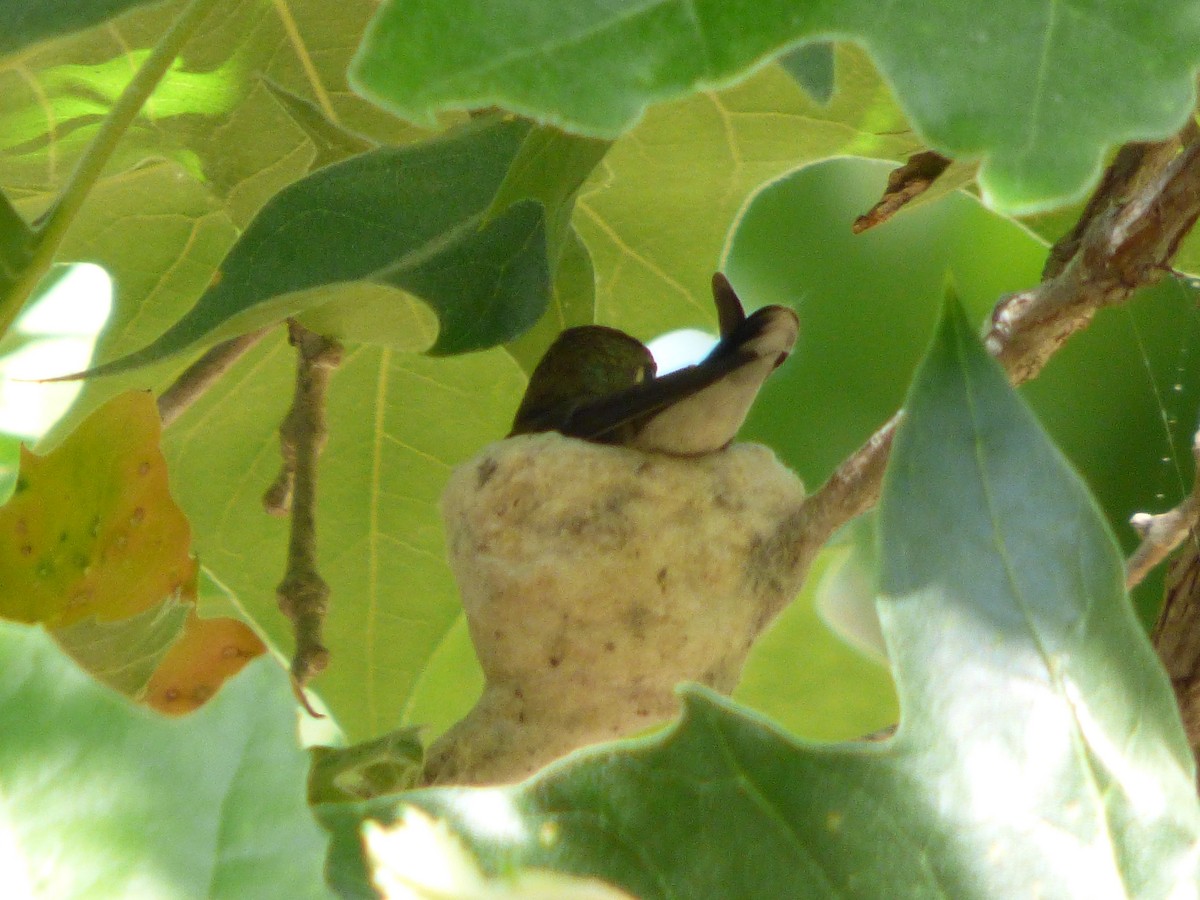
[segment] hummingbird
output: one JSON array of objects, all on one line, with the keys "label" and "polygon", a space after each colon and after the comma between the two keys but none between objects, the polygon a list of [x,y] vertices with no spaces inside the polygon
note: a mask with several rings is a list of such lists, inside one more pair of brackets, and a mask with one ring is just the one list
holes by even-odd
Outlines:
[{"label": "hummingbird", "polygon": [[509,436],[550,431],[598,443],[624,445],[644,451],[686,457],[720,451],[733,441],[766,377],[788,357],[798,336],[798,316],[790,308],[776,305],[764,307],[748,316],[727,277],[718,272],[711,281],[721,336],[717,345],[703,361],[657,378],[655,361],[643,343],[617,329],[592,324],[564,330],[535,367]]}]

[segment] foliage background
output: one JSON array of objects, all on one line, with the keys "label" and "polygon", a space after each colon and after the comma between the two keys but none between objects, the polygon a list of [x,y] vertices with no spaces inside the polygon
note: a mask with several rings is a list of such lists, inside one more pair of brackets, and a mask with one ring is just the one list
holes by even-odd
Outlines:
[{"label": "foliage background", "polygon": [[[418,723],[433,737],[467,710],[481,685],[443,552],[436,498],[450,469],[505,433],[533,362],[561,327],[596,320],[646,340],[677,327],[715,328],[706,281],[721,266],[751,306],[788,302],[802,314],[801,347],[762,396],[742,437],[766,441],[813,486],[896,408],[933,330],[942,281],[949,270],[975,325],[1003,293],[1036,283],[1046,244],[1068,226],[1110,147],[1125,139],[1166,135],[1187,116],[1199,43],[1194,3],[1097,3],[1087,12],[1033,0],[986,15],[974,4],[950,1],[879,17],[871,4],[831,4],[798,13],[790,4],[695,8],[699,19],[683,29],[666,26],[691,6],[665,3],[654,17],[608,18],[602,6],[580,8],[578,21],[535,15],[520,4],[460,4],[452,52],[427,53],[419,42],[390,43],[399,4],[385,4],[367,45],[359,47],[375,3],[232,0],[214,6],[124,136],[67,232],[56,261],[100,263],[116,283],[113,313],[97,344],[96,362],[112,361],[149,344],[220,282],[222,260],[269,200],[290,185],[379,144],[405,147],[464,122],[468,110],[497,105],[586,132],[586,139],[542,127],[522,147],[545,154],[501,199],[542,198],[548,246],[545,317],[526,335],[489,350],[445,358],[423,354],[438,338],[437,318],[414,287],[359,273],[349,284],[324,255],[320,230],[296,238],[287,264],[312,276],[312,289],[282,296],[245,294],[219,324],[230,332],[292,313],[346,341],[348,354],[334,381],[319,508],[322,570],[334,589],[327,636],[336,663],[314,687],[350,742]],[[1098,498],[1121,541],[1132,544],[1128,515],[1176,503],[1192,476],[1187,448],[1200,400],[1195,364],[1200,328],[1194,285],[1171,278],[1080,334],[1024,393]],[[277,426],[290,396],[293,356],[278,332],[254,349],[163,437],[173,493],[189,518],[212,609],[233,610],[285,656],[291,640],[273,599],[285,556],[286,524],[262,514],[259,498],[278,468]],[[183,4],[81,3],[64,26],[48,5],[28,0],[11,17],[0,59],[0,188],[28,223],[45,214],[122,90]],[[814,612],[818,578],[757,648],[736,696],[801,737],[849,739],[895,721],[896,701],[888,672],[832,635]],[[853,237],[848,224],[878,197],[890,165],[930,142],[960,158],[953,179],[966,190],[932,198],[877,230]],[[139,370],[87,381],[75,405],[38,449],[50,450],[103,401],[129,388],[167,385],[220,330],[187,332],[192,349]],[[793,39],[832,32],[858,41],[836,45],[832,94],[770,60]],[[508,207],[469,210],[436,232],[446,240]],[[445,19],[433,0],[404,6],[408,29]],[[1143,619],[1152,617],[1162,586],[1148,581],[1136,598]],[[348,69],[360,90],[420,123],[401,121],[351,90]],[[816,569],[831,572],[850,551],[839,546]],[[479,70],[500,43],[506,64]],[[0,351],[17,350],[27,339],[10,332]],[[1187,246],[1179,264],[1190,268],[1198,251]],[[408,196],[391,185],[379,203]]]}]

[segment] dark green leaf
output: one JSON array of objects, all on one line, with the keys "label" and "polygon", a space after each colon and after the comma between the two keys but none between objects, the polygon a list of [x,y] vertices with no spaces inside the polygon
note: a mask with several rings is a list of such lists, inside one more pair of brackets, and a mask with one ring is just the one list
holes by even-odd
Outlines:
[{"label": "dark green leaf", "polygon": [[545,210],[547,222],[549,257],[557,262],[563,242],[566,238],[576,195],[588,177],[607,152],[612,142],[570,134],[552,126],[540,125],[531,129],[514,158],[489,211],[489,216],[498,216],[513,205],[527,199],[539,201]]},{"label": "dark green leaf", "polygon": [[[1120,556],[1090,496],[954,308],[950,308],[909,395],[906,419],[894,448],[880,513],[882,619],[902,703],[901,731],[887,744],[801,745],[730,702],[697,687],[687,691],[684,721],[665,737],[592,751],[515,788],[431,790],[412,794],[411,801],[446,816],[494,869],[536,864],[606,878],[642,897],[1029,896],[1050,886],[1057,897],[1164,896],[1191,891],[1200,876],[1200,816],[1192,762],[1167,681],[1124,596]],[[334,835],[330,869],[353,884],[353,815],[348,807],[322,813]],[[355,807],[356,815],[390,821],[397,803]]]},{"label": "dark green leaf", "polygon": [[308,784],[309,802],[313,804],[365,800],[410,789],[420,776],[425,754],[419,736],[420,727],[406,727],[373,740],[347,747],[311,747],[313,761]]},{"label": "dark green leaf", "polygon": [[19,273],[28,262],[34,235],[33,231],[14,207],[4,192],[0,190],[0,285],[4,284],[5,280]]},{"label": "dark green leaf", "polygon": [[835,71],[833,45],[828,42],[817,42],[803,45],[782,55],[779,59],[780,64],[814,100],[823,104],[828,103],[832,97],[835,81]]},{"label": "dark green leaf", "polygon": [[5,0],[0,38],[0,56],[41,40],[83,29],[110,19],[133,7],[161,2],[163,0],[73,0],[65,3],[60,0]]},{"label": "dark green leaf", "polygon": [[6,836],[5,891],[10,896],[67,897],[185,896],[190,897],[322,897],[322,836],[303,798],[308,755],[296,745],[295,706],[287,678],[272,659],[254,661],[202,710],[175,721],[138,707],[95,682],[66,657],[40,628],[0,622],[0,718],[6,723],[0,749],[0,823]]},{"label": "dark green leaf", "polygon": [[437,312],[442,326],[431,354],[449,354],[481,349],[517,336],[543,313],[550,292],[542,208],[532,201],[520,202],[484,225],[485,216],[529,127],[523,122],[491,119],[471,124],[435,141],[399,148],[382,148],[325,168],[281,191],[254,219],[222,263],[217,280],[186,315],[146,348],[91,370],[88,375],[106,375],[148,365],[218,335],[246,331],[330,300],[329,287],[362,281],[397,288],[427,301]]},{"label": "dark green leaf", "polygon": [[1083,9],[1046,0],[1029,0],[986,6],[952,0],[882,7],[870,0],[818,4],[708,1],[646,4],[629,1],[572,5],[568,16],[557,4],[532,6],[519,0],[467,0],[448,16],[441,0],[392,0],[381,7],[352,66],[351,80],[362,92],[408,119],[429,123],[437,111],[497,105],[585,134],[611,137],[629,128],[650,104],[732,83],[760,66],[764,58],[802,40],[832,33],[868,47],[918,129],[936,149],[952,157],[984,157],[980,180],[988,201],[1010,212],[1031,211],[1081,194],[1098,174],[1105,148],[1132,138],[1162,137],[1181,126],[1194,105],[1193,73],[1200,61],[1200,22],[1189,0],[1132,5],[1119,0],[1096,0]]}]

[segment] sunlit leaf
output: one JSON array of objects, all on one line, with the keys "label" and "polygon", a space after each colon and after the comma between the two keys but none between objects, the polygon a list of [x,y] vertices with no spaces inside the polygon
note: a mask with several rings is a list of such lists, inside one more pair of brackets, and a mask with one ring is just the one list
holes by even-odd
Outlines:
[{"label": "sunlit leaf", "polygon": [[195,578],[195,562],[190,555],[190,531],[187,521],[170,496],[165,463],[158,446],[160,425],[152,397],[133,392],[117,397],[91,417],[51,454],[40,457],[23,449],[15,493],[0,511],[0,569],[6,574],[0,585],[0,616],[26,622],[41,622],[53,627],[71,624],[91,615],[107,622],[139,613],[176,594]]},{"label": "sunlit leaf", "polygon": [[[325,637],[332,656],[330,667],[311,684],[352,742],[362,741],[410,723],[442,730],[471,705],[480,677],[461,624],[461,606],[445,556],[438,500],[449,470],[507,432],[526,380],[503,350],[437,359],[358,344],[350,347],[331,382],[328,409],[329,439],[319,464],[317,565],[332,588]],[[196,552],[276,648],[289,655],[293,645],[289,623],[278,610],[274,589],[283,575],[287,549],[287,523],[264,513],[260,498],[279,470],[278,425],[287,409],[295,367],[293,354],[280,334],[254,349],[164,435],[174,492],[192,522]],[[443,657],[454,663],[438,669],[448,682],[426,684],[427,670]],[[419,691],[437,692],[437,704],[420,704],[420,718],[412,718]]]},{"label": "sunlit leaf", "polygon": [[[653,107],[632,131],[616,141],[581,194],[573,220],[590,253],[596,272],[595,320],[628,331],[644,341],[681,327],[706,327],[715,332],[716,323],[710,288],[711,274],[721,267],[731,233],[750,198],[761,186],[797,168],[835,155],[899,159],[921,147],[887,88],[860,50],[838,47],[839,90],[827,106],[812,101],[780,67],[769,67],[736,87]],[[796,252],[790,245],[776,252]]]},{"label": "sunlit leaf", "polygon": [[247,663],[265,652],[265,645],[245,623],[233,618],[200,618],[192,608],[188,614],[181,636],[169,649],[156,667],[146,686],[143,700],[147,705],[163,713],[178,715],[197,709],[215,695],[225,681],[237,674]]}]

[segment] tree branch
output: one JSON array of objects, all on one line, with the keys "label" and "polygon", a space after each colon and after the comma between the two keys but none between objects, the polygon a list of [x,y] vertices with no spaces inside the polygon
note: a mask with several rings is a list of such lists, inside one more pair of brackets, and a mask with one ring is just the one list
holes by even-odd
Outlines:
[{"label": "tree branch", "polygon": [[[1150,570],[1168,556],[1191,533],[1195,531],[1200,520],[1200,476],[1193,480],[1192,491],[1178,506],[1164,513],[1154,515],[1142,512],[1136,513],[1129,522],[1143,539],[1127,562],[1126,587],[1131,588],[1138,584]],[[1196,471],[1200,474],[1200,431],[1193,437],[1193,457],[1196,463]]]},{"label": "tree branch", "polygon": [[289,338],[297,350],[297,372],[293,402],[280,427],[280,440],[283,459],[280,475],[264,497],[269,513],[290,508],[291,522],[286,572],[277,589],[278,606],[292,621],[297,643],[290,670],[296,682],[301,687],[328,665],[329,653],[323,644],[321,634],[331,591],[317,569],[316,522],[315,518],[317,462],[327,436],[325,406],[328,384],[333,370],[340,364],[342,349],[337,342],[308,330],[293,320],[288,320]]},{"label": "tree branch", "polygon": [[1164,605],[1152,633],[1152,641],[1170,677],[1187,737],[1193,753],[1200,763],[1200,532],[1192,531],[1184,551],[1176,558],[1168,569]]},{"label": "tree branch", "polygon": [[[1121,302],[1171,271],[1170,264],[1182,240],[1200,215],[1200,130],[1191,121],[1177,137],[1119,154],[1085,211],[1083,224],[1062,239],[1052,250],[1045,277],[1036,287],[1002,298],[995,307],[986,336],[987,347],[1017,385],[1036,376],[1048,360],[1074,333],[1087,326],[1097,309]],[[789,563],[800,572],[837,528],[876,503],[890,447],[902,410],[884,425],[813,494],[779,536],[781,542],[792,541]]]},{"label": "tree branch", "polygon": [[157,405],[163,429],[172,424],[249,350],[260,342],[265,335],[271,330],[271,326],[224,342],[213,347],[186,369],[158,398]]}]

